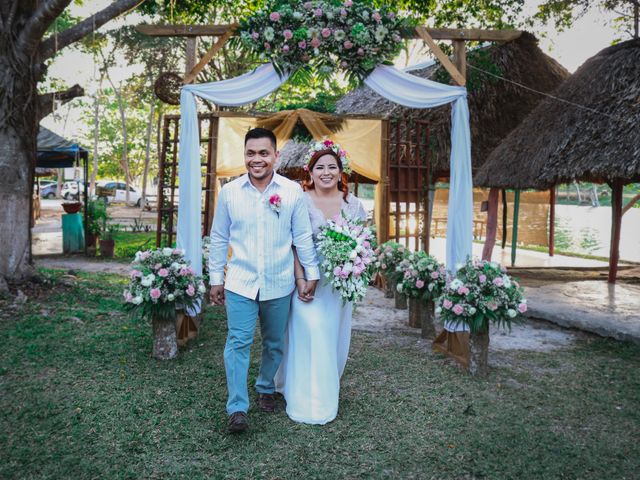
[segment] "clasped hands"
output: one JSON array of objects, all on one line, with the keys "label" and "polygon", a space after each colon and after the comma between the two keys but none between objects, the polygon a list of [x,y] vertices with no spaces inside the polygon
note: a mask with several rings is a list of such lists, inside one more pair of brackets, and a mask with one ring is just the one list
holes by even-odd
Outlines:
[{"label": "clasped hands", "polygon": [[[304,302],[310,302],[313,300],[318,280],[306,280],[303,278],[298,278],[295,283],[299,299]],[[210,291],[210,301],[215,305],[224,306],[225,300],[224,285],[212,285]]]}]

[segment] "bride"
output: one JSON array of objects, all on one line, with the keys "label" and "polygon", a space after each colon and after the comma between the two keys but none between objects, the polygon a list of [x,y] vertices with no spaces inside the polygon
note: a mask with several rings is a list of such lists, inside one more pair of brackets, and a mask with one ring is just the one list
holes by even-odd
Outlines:
[{"label": "bride", "polygon": [[[276,377],[277,390],[285,396],[287,414],[294,421],[311,424],[326,424],[337,416],[340,380],[347,360],[351,331],[352,303],[344,304],[339,294],[321,280],[316,289],[314,298],[303,295],[305,283],[304,271],[295,255],[296,284],[298,295],[293,297],[288,324],[282,362]],[[366,213],[360,201],[348,191],[348,175],[351,171],[346,152],[329,139],[315,144],[306,155],[305,170],[309,174],[303,185],[315,241],[320,228],[329,220],[341,214],[366,221]]]}]

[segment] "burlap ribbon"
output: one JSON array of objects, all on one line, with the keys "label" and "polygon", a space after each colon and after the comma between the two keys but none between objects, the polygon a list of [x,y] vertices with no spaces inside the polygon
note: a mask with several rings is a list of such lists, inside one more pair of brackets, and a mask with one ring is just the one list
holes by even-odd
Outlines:
[{"label": "burlap ribbon", "polygon": [[302,121],[305,126],[314,139],[319,140],[330,136],[340,128],[341,120],[331,115],[316,112],[306,109],[297,109],[295,110],[285,110],[263,119],[258,120],[258,126],[272,130],[276,136],[279,145],[283,144],[289,139],[298,121]]}]

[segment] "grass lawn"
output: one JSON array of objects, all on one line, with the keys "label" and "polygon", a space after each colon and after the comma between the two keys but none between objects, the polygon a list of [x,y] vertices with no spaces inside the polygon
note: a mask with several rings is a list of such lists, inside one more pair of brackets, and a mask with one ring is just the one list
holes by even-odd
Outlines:
[{"label": "grass lawn", "polygon": [[114,252],[114,258],[132,260],[136,252],[140,250],[155,249],[156,236],[156,232],[118,232],[114,234],[115,247]]},{"label": "grass lawn", "polygon": [[[120,298],[124,280],[114,275],[82,275],[71,281],[58,271],[46,271],[50,281],[36,290],[27,291],[29,302],[16,308],[10,299],[0,300],[0,332],[4,345],[0,353],[0,478],[76,479],[93,478],[280,478],[555,479],[638,479],[640,424],[640,347],[588,336],[573,347],[551,353],[514,351],[494,354],[492,373],[487,380],[472,379],[443,357],[433,354],[413,335],[354,332],[350,359],[344,377],[338,419],[324,427],[295,424],[280,410],[276,415],[250,411],[251,430],[245,435],[227,435],[224,408],[226,393],[222,353],[225,336],[225,319],[222,309],[208,309],[200,338],[175,361],[162,363],[150,358],[150,326],[123,314]],[[254,381],[258,366],[258,351],[254,349],[250,377]]]}]

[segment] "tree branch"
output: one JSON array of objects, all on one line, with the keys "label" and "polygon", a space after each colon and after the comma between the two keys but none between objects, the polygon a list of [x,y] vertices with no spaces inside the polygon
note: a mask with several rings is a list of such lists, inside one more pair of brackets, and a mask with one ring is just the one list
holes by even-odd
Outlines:
[{"label": "tree branch", "polygon": [[64,91],[47,93],[39,96],[38,103],[38,116],[40,120],[53,112],[54,100],[60,101],[64,104],[75,98],[84,95],[84,89],[77,84]]},{"label": "tree branch", "polygon": [[19,36],[18,44],[19,48],[29,55],[36,52],[39,44],[47,29],[64,10],[70,4],[72,0],[44,0],[38,7],[32,16],[30,17]]},{"label": "tree branch", "polygon": [[622,211],[622,215],[623,215],[629,210],[633,207],[634,204],[640,200],[640,194],[637,194],[623,207]]},{"label": "tree branch", "polygon": [[55,37],[49,37],[41,43],[40,50],[41,59],[44,60],[51,57],[59,50],[81,39],[93,31],[97,29],[109,21],[125,12],[131,10],[140,4],[145,0],[118,0],[99,12],[62,32],[57,35],[57,46]]}]

